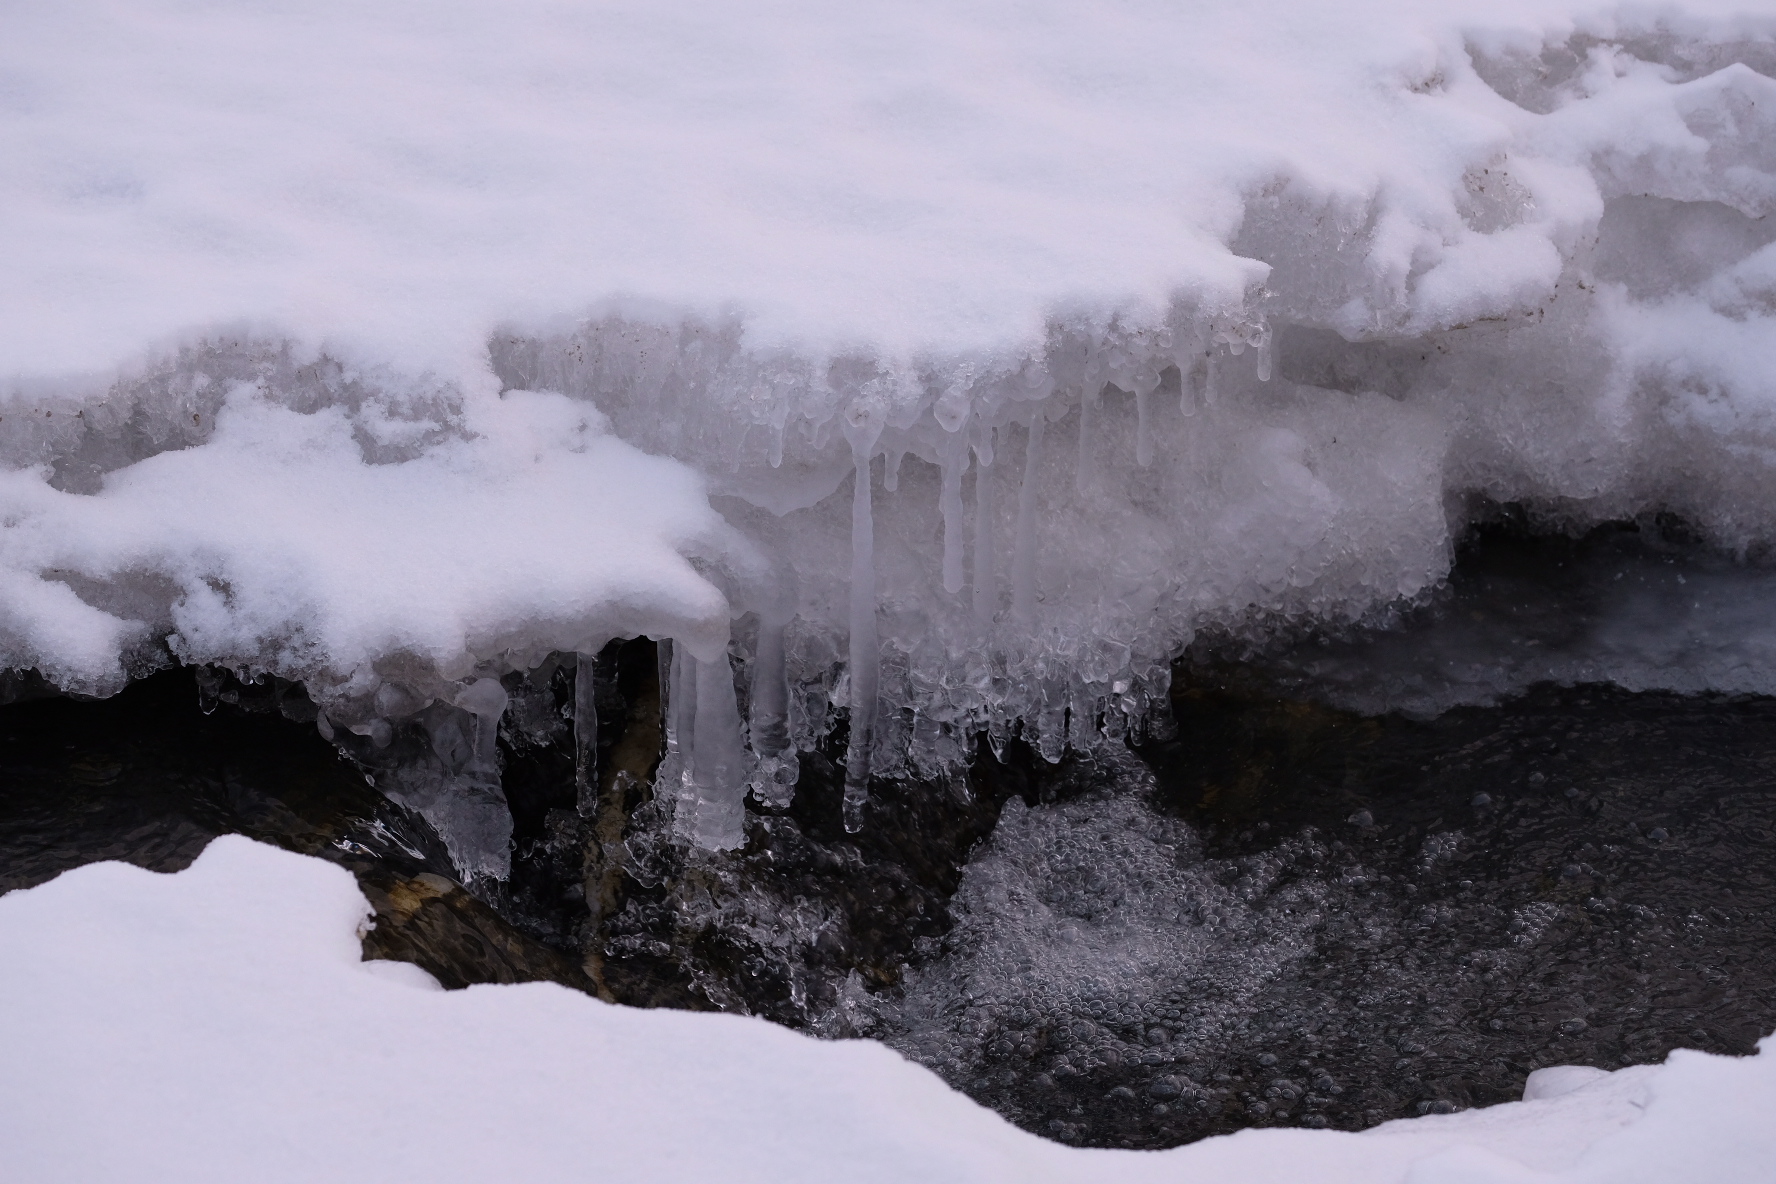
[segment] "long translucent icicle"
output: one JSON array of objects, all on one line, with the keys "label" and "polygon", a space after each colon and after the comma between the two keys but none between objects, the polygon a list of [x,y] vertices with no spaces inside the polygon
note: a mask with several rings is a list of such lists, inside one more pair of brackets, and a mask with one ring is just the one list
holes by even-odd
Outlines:
[{"label": "long translucent icicle", "polygon": [[660,667],[661,671],[661,687],[666,725],[665,752],[656,781],[676,804],[685,798],[687,780],[691,775],[689,760],[694,730],[694,701],[692,685],[686,669],[688,658],[682,647],[669,641],[662,643]]},{"label": "long translucent icicle", "polygon": [[871,756],[875,734],[880,659],[877,632],[876,575],[873,542],[870,448],[854,447],[855,474],[852,525],[852,563],[849,624],[850,719],[843,804],[843,825],[847,832],[855,833],[862,829],[864,810],[868,799]]},{"label": "long translucent icicle", "polygon": [[694,666],[695,692],[695,720],[691,750],[693,822],[689,832],[696,843],[707,850],[725,850],[740,846],[744,840],[745,765],[733,675],[725,655],[709,663],[687,656],[686,664]]},{"label": "long translucent icicle", "polygon": [[778,808],[786,808],[791,804],[799,770],[795,753],[790,750],[787,715],[788,699],[785,640],[785,624],[766,617],[761,619],[754,662],[754,674],[750,697],[750,736],[757,763],[751,789],[760,801]]},{"label": "long translucent icicle", "polygon": [[1089,382],[1082,395],[1079,407],[1079,431],[1075,481],[1077,491],[1082,494],[1089,494],[1092,484],[1092,437],[1091,426],[1093,395]]},{"label": "long translucent icicle", "polygon": [[597,813],[598,797],[597,741],[598,723],[595,696],[595,655],[580,652],[576,657],[574,684],[573,724],[577,812],[583,817],[591,817]]},{"label": "long translucent icicle", "polygon": [[967,432],[965,426],[939,445],[941,474],[940,507],[943,529],[943,586],[951,594],[959,593],[964,586],[963,565],[963,504],[961,490],[962,480],[969,463]]},{"label": "long translucent icicle", "polygon": [[988,446],[979,453],[976,472],[975,501],[973,588],[973,608],[977,621],[984,626],[991,624],[998,607],[998,591],[995,567],[993,530],[995,469],[992,464],[991,439],[992,428],[983,427],[982,434]]},{"label": "long translucent icicle", "polygon": [[[684,721],[679,679],[679,649],[671,639],[661,639],[657,645],[657,675],[664,735],[662,756],[655,773],[654,791],[657,798],[672,803],[675,813],[684,793],[684,783],[687,772],[683,744]],[[677,828],[680,820],[675,815],[673,826]]]},{"label": "long translucent icicle", "polygon": [[1022,481],[1020,486],[1012,572],[1012,604],[1014,616],[1022,622],[1034,618],[1036,599],[1035,561],[1036,541],[1036,493],[1045,418],[1039,409],[1029,428]]},{"label": "long translucent icicle", "polygon": [[787,747],[787,699],[788,695],[785,642],[786,623],[765,618],[760,621],[754,664],[754,675],[750,693],[750,728],[754,749],[762,755],[774,755]]},{"label": "long translucent icicle", "polygon": [[1042,700],[1039,711],[1036,748],[1046,763],[1057,764],[1065,754],[1067,735],[1067,698],[1065,685],[1056,679],[1047,679],[1044,684]]},{"label": "long translucent icicle", "polygon": [[1142,384],[1137,384],[1135,394],[1137,417],[1137,431],[1136,460],[1139,467],[1149,467],[1153,459],[1153,443],[1150,419],[1150,407],[1151,391]]}]

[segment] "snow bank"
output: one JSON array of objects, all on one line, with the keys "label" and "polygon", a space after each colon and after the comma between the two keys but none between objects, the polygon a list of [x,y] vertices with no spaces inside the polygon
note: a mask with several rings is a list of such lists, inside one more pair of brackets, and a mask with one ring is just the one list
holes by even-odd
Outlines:
[{"label": "snow bank", "polygon": [[[0,608],[20,657],[69,690],[103,695],[122,688],[128,649],[117,645],[57,648],[34,640],[60,636],[149,641],[165,636],[182,662],[236,665],[308,681],[320,701],[339,701],[377,689],[376,664],[409,666],[438,677],[413,691],[444,694],[475,671],[480,655],[502,654],[530,666],[552,651],[596,650],[614,636],[650,631],[672,636],[707,658],[726,654],[729,610],[725,596],[691,566],[691,558],[745,570],[753,556],[709,506],[701,481],[679,465],[643,454],[611,435],[598,411],[558,396],[511,391],[494,400],[470,400],[444,425],[391,420],[379,404],[299,413],[244,382],[226,394],[204,446],[160,453],[117,472],[90,496],[55,489],[41,469],[17,469],[0,476],[0,513],[6,517],[7,565],[20,583],[38,573],[37,587]],[[374,464],[366,452],[390,441],[408,445],[411,455]]]},{"label": "snow bank", "polygon": [[762,1181],[1149,1181],[1230,1180],[1300,1184],[1519,1184],[1524,1181],[1766,1181],[1776,1148],[1766,1116],[1776,1096],[1770,1055],[1734,1060],[1677,1052],[1666,1065],[1605,1074],[1543,1071],[1530,1081],[1537,1101],[1392,1123],[1362,1135],[1301,1131],[1248,1132],[1162,1153],[1072,1150],[1019,1132],[877,1044],[815,1041],[751,1018],[618,1008],[552,985],[480,986],[448,993],[408,964],[359,962],[358,930],[370,910],[342,868],[225,836],[182,873],[161,876],[118,863],[95,864],[0,899],[0,1135],[9,1179],[36,1184],[64,1181],[555,1180]]},{"label": "snow bank", "polygon": [[[856,822],[870,774],[933,774],[963,759],[973,733],[1020,734],[1048,758],[1140,728],[1176,650],[1206,626],[1253,634],[1278,618],[1348,619],[1435,586],[1469,497],[1526,502],[1571,525],[1653,509],[1676,510],[1728,550],[1776,542],[1771,369],[1776,327],[1776,16],[1754,0],[1692,0],[1661,10],[1560,0],[1043,4],[424,4],[252,6],[161,0],[129,7],[30,1],[12,6],[0,59],[0,255],[0,449],[19,514],[0,518],[1,664],[42,666],[69,686],[107,688],[142,646],[311,681],[335,722],[375,734],[553,647],[638,630],[675,638],[671,782],[701,843],[734,844],[743,791],[778,797],[801,749],[849,718],[848,795]],[[575,495],[500,443],[498,391],[552,391],[605,414],[615,438],[683,467],[601,468],[662,517],[624,511],[622,547],[580,521]],[[278,465],[287,505],[272,514],[235,489],[252,415],[272,434],[331,440],[337,461]],[[303,514],[369,541],[385,494],[419,544],[318,546],[285,527]],[[219,514],[185,509],[135,541],[175,488],[206,489]],[[746,674],[745,718],[718,651],[723,611]],[[253,506],[264,531],[221,525],[221,505]]]},{"label": "snow bank", "polygon": [[422,717],[436,759],[383,778],[384,791],[431,820],[464,874],[505,876],[512,823],[500,783],[495,731],[509,701],[498,676],[534,666],[552,653],[595,653],[615,636],[664,635],[707,662],[726,659],[730,602],[710,576],[739,587],[761,567],[755,551],[710,508],[703,480],[681,465],[642,453],[611,435],[601,412],[561,396],[518,391],[480,399],[436,401],[417,419],[411,405],[375,398],[299,411],[268,397],[263,383],[209,383],[226,387],[190,416],[207,434],[201,446],[161,451],[108,475],[94,493],[59,489],[49,465],[0,472],[0,644],[12,666],[31,667],[72,692],[106,695],[170,658],[304,681],[328,739],[347,727],[385,747],[392,718]]}]

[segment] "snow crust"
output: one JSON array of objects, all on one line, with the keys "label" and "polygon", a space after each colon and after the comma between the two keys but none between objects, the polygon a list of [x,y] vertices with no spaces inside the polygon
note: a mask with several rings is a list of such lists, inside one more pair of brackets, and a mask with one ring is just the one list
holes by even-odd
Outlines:
[{"label": "snow crust", "polygon": [[[1748,555],[1776,539],[1770,358],[1776,345],[1776,13],[1757,0],[1693,0],[1659,9],[1559,0],[1045,4],[432,4],[239,6],[168,0],[130,6],[27,1],[11,6],[0,56],[0,374],[7,513],[0,516],[1,660],[92,693],[167,655],[308,680],[330,722],[376,736],[440,702],[457,706],[456,734],[500,713],[489,680],[605,637],[641,632],[676,640],[667,785],[685,806],[681,829],[709,847],[738,843],[741,796],[792,793],[793,756],[848,720],[847,799],[855,822],[871,775],[932,775],[965,759],[973,735],[1021,736],[1051,760],[1142,728],[1177,649],[1206,627],[1256,636],[1279,618],[1353,619],[1436,586],[1469,498],[1524,502],[1571,526],[1660,508],[1682,514],[1725,550]],[[456,842],[469,868],[499,874],[498,836]],[[741,670],[737,689],[720,649],[725,620]]]},{"label": "snow crust", "polygon": [[547,983],[442,991],[417,967],[359,961],[358,931],[371,911],[344,869],[230,836],[216,840],[187,871],[163,876],[118,863],[89,865],[0,901],[0,1039],[0,1134],[9,1179],[35,1184],[70,1181],[528,1180],[797,1181],[1169,1181],[1238,1179],[1256,1184],[1520,1184],[1525,1181],[1766,1181],[1776,1148],[1766,1117],[1776,1098],[1771,1052],[1737,1060],[1678,1051],[1665,1064],[1605,1074],[1544,1070],[1530,1080],[1534,1101],[1389,1124],[1359,1135],[1322,1131],[1251,1131],[1161,1153],[1075,1150],[1020,1132],[877,1044],[816,1041],[749,1017],[619,1008]]}]

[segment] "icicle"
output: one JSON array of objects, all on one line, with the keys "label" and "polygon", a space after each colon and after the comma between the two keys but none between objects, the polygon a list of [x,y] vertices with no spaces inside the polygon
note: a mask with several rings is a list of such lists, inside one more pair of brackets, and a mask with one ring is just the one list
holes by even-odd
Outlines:
[{"label": "icicle", "polygon": [[499,776],[497,737],[499,721],[509,704],[509,696],[497,678],[485,677],[476,679],[458,692],[455,698],[455,704],[470,713],[470,748],[472,755],[463,771],[480,776],[491,776],[497,785]]},{"label": "icicle", "polygon": [[996,427],[982,425],[974,445],[974,451],[977,462],[982,468],[990,468],[995,462],[995,441]]},{"label": "icicle", "polygon": [[960,592],[964,584],[962,523],[963,507],[961,492],[962,478],[968,466],[967,431],[959,431],[940,444],[941,487],[940,496],[940,510],[943,526],[943,585],[946,591],[953,594]]},{"label": "icicle", "polygon": [[773,756],[788,745],[787,722],[788,686],[786,668],[785,623],[761,617],[754,661],[754,675],[750,695],[750,731],[755,751]]},{"label": "icicle", "polygon": [[1012,736],[1012,729],[1005,716],[996,712],[988,722],[987,733],[989,745],[995,759],[1001,761],[1005,760],[1005,748]]},{"label": "icicle", "polygon": [[1068,707],[1067,730],[1067,743],[1075,752],[1088,752],[1093,749],[1100,734],[1098,701],[1083,684],[1075,683],[1072,687]]},{"label": "icicle", "polygon": [[1150,392],[1145,383],[1137,383],[1135,393],[1137,425],[1136,460],[1139,467],[1149,467],[1153,459],[1153,443],[1150,422],[1149,406]]},{"label": "icicle", "polygon": [[852,527],[852,561],[849,632],[850,722],[843,803],[843,824],[846,831],[853,834],[862,829],[864,808],[868,799],[871,750],[874,742],[880,657],[877,636],[876,576],[873,543],[870,449],[854,445],[855,472]]},{"label": "icicle", "polygon": [[761,803],[777,808],[786,808],[791,804],[799,770],[794,752],[790,750],[787,715],[788,703],[784,623],[761,618],[754,662],[754,675],[750,696],[750,736],[757,764],[751,786],[754,795]]},{"label": "icicle", "polygon": [[1203,388],[1203,405],[1207,408],[1213,409],[1217,402],[1217,384],[1219,365],[1216,351],[1212,343],[1205,352]]},{"label": "icicle", "polygon": [[690,721],[684,703],[689,697],[683,677],[681,650],[669,638],[658,643],[658,678],[665,732],[663,756],[656,772],[656,792],[675,803],[682,797],[686,772],[684,755],[688,746]]},{"label": "icicle", "polygon": [[1024,622],[1034,617],[1036,598],[1035,562],[1036,540],[1036,492],[1045,417],[1039,408],[1029,427],[1023,476],[1020,488],[1012,570],[1012,604],[1014,616]]},{"label": "icicle", "polygon": [[883,484],[885,492],[896,492],[898,487],[898,476],[903,459],[906,454],[905,449],[890,449],[884,453],[884,480]]},{"label": "icicle", "polygon": [[1268,382],[1272,379],[1274,354],[1273,337],[1267,327],[1260,335],[1256,348],[1256,377],[1262,382]]},{"label": "icicle", "polygon": [[195,673],[195,681],[197,686],[199,710],[206,715],[213,714],[220,701],[220,690],[222,683],[222,676],[215,668],[208,666],[197,666]]},{"label": "icicle", "polygon": [[950,776],[947,780],[952,794],[959,803],[965,806],[971,805],[975,800],[975,796],[969,782],[967,774]]},{"label": "icicle", "polygon": [[582,817],[592,817],[597,811],[599,789],[596,748],[598,725],[595,697],[595,655],[580,652],[576,657],[574,681],[573,732],[577,810]]},{"label": "icicle", "polygon": [[392,799],[417,811],[442,839],[451,860],[464,880],[481,878],[504,879],[509,875],[513,820],[500,777],[499,722],[509,703],[499,679],[483,676],[459,688],[454,696],[420,717],[439,767],[414,779],[397,769],[379,787]]},{"label": "icicle", "polygon": [[1065,688],[1052,679],[1045,683],[1037,727],[1036,749],[1045,762],[1052,765],[1058,763],[1065,754],[1067,727],[1067,705]]},{"label": "icicle", "polygon": [[686,650],[674,643],[672,650],[672,666],[670,678],[673,709],[671,716],[677,741],[677,751],[681,760],[681,778],[689,775],[688,761],[694,740],[694,660]]},{"label": "icicle", "polygon": [[698,846],[711,850],[728,850],[742,845],[744,838],[745,763],[732,670],[725,654],[708,663],[686,654],[685,663],[693,668],[695,721],[690,751],[691,776],[687,778],[692,816],[686,832]]},{"label": "icicle", "polygon": [[783,459],[786,429],[785,423],[780,422],[774,425],[769,447],[768,460],[770,467],[774,469],[780,468]]},{"label": "icicle", "polygon": [[991,444],[993,429],[983,427],[981,434],[985,447],[978,451],[975,490],[973,606],[977,621],[984,626],[991,624],[998,607],[998,592],[994,565],[993,504],[994,475]]},{"label": "icicle", "polygon": [[1095,397],[1088,384],[1080,403],[1078,448],[1075,479],[1076,489],[1082,494],[1089,494],[1092,484],[1092,454],[1091,410]]}]

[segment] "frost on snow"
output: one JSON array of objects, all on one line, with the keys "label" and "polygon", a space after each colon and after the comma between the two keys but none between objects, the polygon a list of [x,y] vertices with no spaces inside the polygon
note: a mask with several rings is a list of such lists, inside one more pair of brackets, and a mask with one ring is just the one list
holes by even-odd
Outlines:
[{"label": "frost on snow", "polygon": [[377,737],[423,712],[449,776],[402,792],[444,830],[466,871],[501,875],[504,857],[490,744],[507,673],[626,634],[671,638],[668,783],[683,834],[716,849],[738,842],[742,796],[792,793],[793,756],[848,719],[847,817],[858,819],[871,775],[937,772],[1017,732],[1048,759],[1142,728],[1177,650],[1205,628],[1256,637],[1278,620],[1349,620],[1437,585],[1469,498],[1524,502],[1565,526],[1671,509],[1731,551],[1776,539],[1771,446],[1776,289],[1776,18],[1758,4],[1700,0],[1657,12],[1523,1],[1050,5],[687,6],[526,3],[243,10],[164,1],[95,17],[83,3],[15,4],[0,57],[0,145],[7,159],[0,284],[0,662],[97,695],[168,657],[303,680],[332,728]]}]

